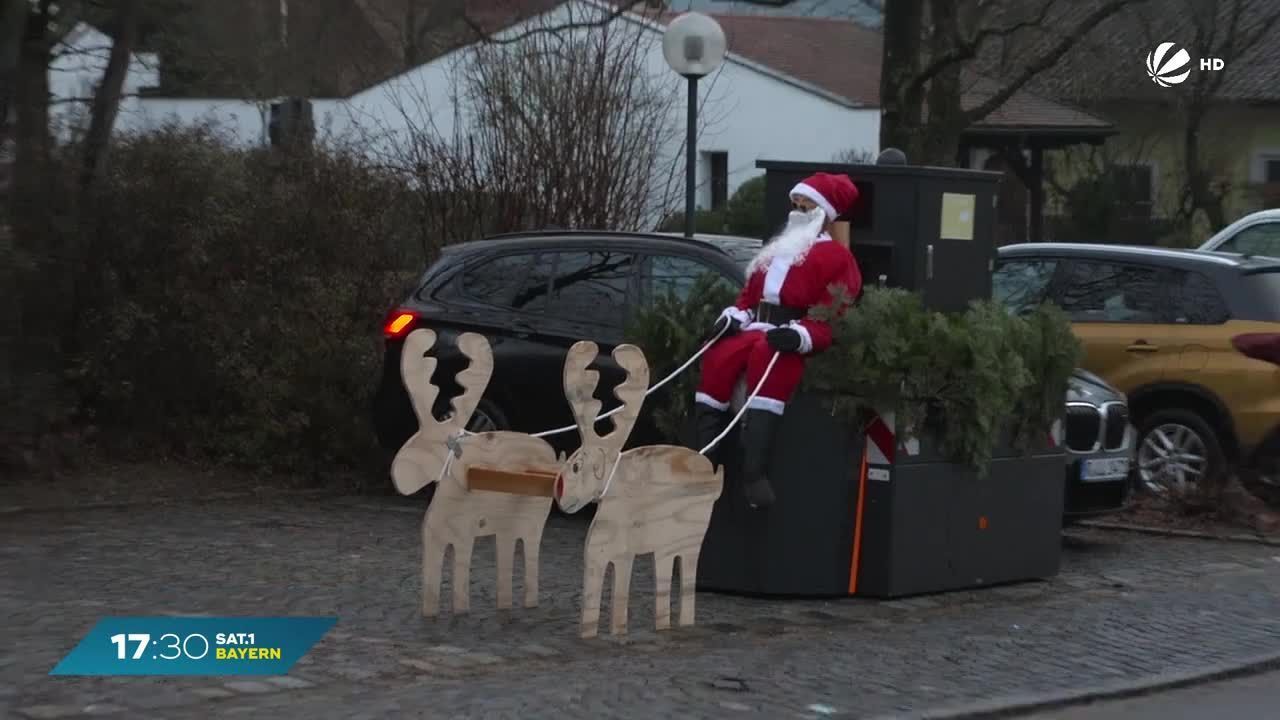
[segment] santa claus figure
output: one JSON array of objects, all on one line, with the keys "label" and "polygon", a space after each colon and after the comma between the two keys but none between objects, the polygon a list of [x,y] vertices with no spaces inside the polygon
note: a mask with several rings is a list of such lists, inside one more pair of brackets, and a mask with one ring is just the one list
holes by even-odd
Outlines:
[{"label": "santa claus figure", "polygon": [[747,282],[734,305],[722,311],[713,332],[725,331],[703,356],[695,408],[700,448],[706,445],[722,432],[731,416],[729,403],[736,384],[745,377],[748,392],[757,386],[776,351],[778,357],[756,397],[751,399],[742,419],[744,489],[748,503],[755,508],[768,507],[775,499],[765,471],[785,406],[801,380],[806,357],[828,348],[833,340],[829,323],[807,316],[812,307],[832,304],[834,286],[842,287],[850,299],[859,295],[861,274],[849,249],[829,236],[833,221],[850,210],[859,193],[848,176],[816,173],[791,190],[792,210],[783,232],[766,244],[748,267]]}]

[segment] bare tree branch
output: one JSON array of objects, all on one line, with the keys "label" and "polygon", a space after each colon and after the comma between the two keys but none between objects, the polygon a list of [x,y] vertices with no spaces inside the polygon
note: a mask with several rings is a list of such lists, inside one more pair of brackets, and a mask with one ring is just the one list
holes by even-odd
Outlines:
[{"label": "bare tree branch", "polygon": [[537,35],[551,34],[558,35],[571,31],[605,27],[634,8],[640,5],[649,5],[648,0],[627,0],[617,4],[613,9],[589,20],[570,20],[559,23],[544,23],[521,32],[501,37],[486,29],[469,14],[463,16],[464,23],[484,44],[509,45],[517,44]]},{"label": "bare tree branch", "polygon": [[[1005,25],[981,28],[976,31],[971,38],[964,38],[958,22],[951,25],[952,41],[951,49],[931,57],[930,62],[908,83],[908,91],[919,89],[950,66],[975,59],[987,41],[992,39],[1009,37],[1021,31],[1043,26],[1050,10],[1053,6],[1052,0],[1042,0],[1039,10],[1034,17]],[[978,10],[984,12],[989,8],[990,0],[977,3]]]},{"label": "bare tree branch", "polygon": [[659,195],[662,155],[675,138],[669,75],[652,76],[646,62],[658,36],[635,23],[604,24],[563,33],[561,17],[544,17],[523,33],[518,43],[480,43],[462,53],[452,73],[457,86],[448,105],[453,109],[452,130],[440,130],[448,119],[440,115],[443,98],[422,92],[404,85],[394,100],[407,131],[389,133],[367,144],[378,147],[384,161],[409,177],[421,198],[422,222],[430,237],[463,238],[503,231],[545,227],[642,229],[665,207]]},{"label": "bare tree branch", "polygon": [[967,124],[979,121],[999,108],[1038,74],[1051,68],[1069,52],[1076,43],[1104,21],[1113,16],[1125,6],[1146,0],[1107,0],[1085,16],[1069,30],[1061,35],[1059,40],[1046,52],[1023,67],[1022,71],[1009,80],[998,90],[978,105],[963,112]]},{"label": "bare tree branch", "polygon": [[[1182,158],[1184,175],[1178,214],[1189,225],[1198,213],[1203,213],[1213,231],[1219,229],[1227,223],[1227,201],[1234,189],[1222,169],[1213,166],[1203,147],[1202,132],[1215,100],[1228,76],[1229,70],[1214,72],[1202,72],[1198,74],[1183,108]],[[1246,55],[1260,43],[1265,41],[1280,20],[1280,6],[1257,18],[1257,22],[1246,32],[1242,27],[1251,13],[1261,13],[1260,8],[1251,6],[1249,0],[1214,0],[1195,4],[1188,0],[1187,13],[1194,24],[1194,51],[1202,57],[1218,57],[1228,61],[1228,67],[1234,65],[1233,61]]]}]

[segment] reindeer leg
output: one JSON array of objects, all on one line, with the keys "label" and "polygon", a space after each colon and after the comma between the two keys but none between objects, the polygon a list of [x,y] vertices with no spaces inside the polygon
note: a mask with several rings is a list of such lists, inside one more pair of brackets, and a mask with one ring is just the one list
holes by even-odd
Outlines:
[{"label": "reindeer leg", "polygon": [[511,609],[513,596],[515,536],[500,532],[495,538],[497,563],[497,605],[499,609]]},{"label": "reindeer leg", "polygon": [[589,551],[584,568],[584,581],[582,601],[581,637],[586,638],[592,638],[597,636],[598,632],[604,577],[608,562],[602,558],[594,557]]},{"label": "reindeer leg", "polygon": [[466,535],[457,538],[454,544],[453,599],[453,613],[465,613],[469,611],[470,587],[470,574],[473,552],[474,536]]},{"label": "reindeer leg", "polygon": [[437,530],[431,522],[430,512],[424,518],[422,529],[422,605],[421,610],[424,617],[433,617],[438,614],[442,580],[442,566],[449,542],[439,536]]},{"label": "reindeer leg", "polygon": [[441,574],[445,551],[444,547],[424,544],[423,551],[422,574],[422,616],[427,617],[433,617],[438,614],[441,589]]},{"label": "reindeer leg", "polygon": [[656,582],[655,595],[655,618],[657,631],[670,629],[671,619],[671,597],[674,557],[655,553],[655,578]]},{"label": "reindeer leg", "polygon": [[542,526],[538,526],[536,533],[526,534],[523,538],[523,550],[525,567],[524,582],[525,594],[524,607],[529,608],[538,607],[539,589],[540,546]]},{"label": "reindeer leg", "polygon": [[612,600],[612,615],[611,632],[615,635],[626,635],[628,628],[628,618],[630,585],[634,555],[630,554],[625,554],[614,560],[614,580]]},{"label": "reindeer leg", "polygon": [[700,549],[690,551],[680,555],[680,587],[681,595],[679,617],[679,626],[690,626],[694,624],[695,612],[695,602],[697,571]]}]

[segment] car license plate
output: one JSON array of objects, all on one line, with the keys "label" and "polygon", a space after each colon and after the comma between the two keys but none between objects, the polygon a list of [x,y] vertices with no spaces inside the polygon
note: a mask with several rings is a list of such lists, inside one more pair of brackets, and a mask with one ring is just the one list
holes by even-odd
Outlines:
[{"label": "car license plate", "polygon": [[1081,475],[1081,480],[1087,482],[1120,479],[1125,477],[1129,474],[1130,462],[1128,458],[1104,458],[1102,459],[1089,459],[1082,462]]}]

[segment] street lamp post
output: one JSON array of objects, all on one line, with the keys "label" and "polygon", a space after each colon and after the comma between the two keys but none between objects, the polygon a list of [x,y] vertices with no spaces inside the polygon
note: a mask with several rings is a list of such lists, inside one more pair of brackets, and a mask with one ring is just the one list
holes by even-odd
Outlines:
[{"label": "street lamp post", "polygon": [[697,87],[698,79],[716,70],[723,61],[727,47],[725,35],[720,25],[712,18],[702,13],[688,12],[679,16],[668,25],[663,38],[663,50],[666,61],[673,70],[687,79],[688,90],[687,111],[686,168],[685,237],[693,238],[695,230],[695,214],[697,111]]}]

